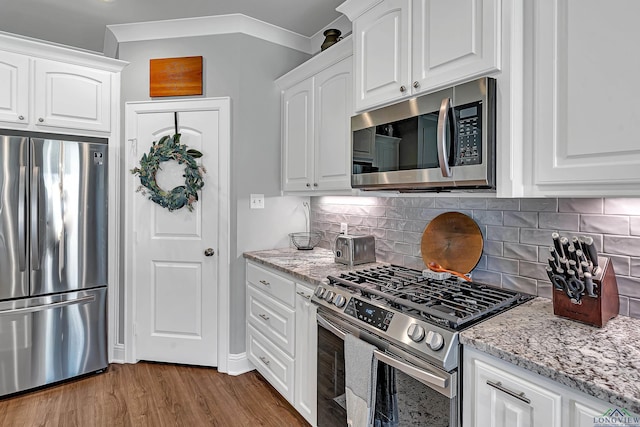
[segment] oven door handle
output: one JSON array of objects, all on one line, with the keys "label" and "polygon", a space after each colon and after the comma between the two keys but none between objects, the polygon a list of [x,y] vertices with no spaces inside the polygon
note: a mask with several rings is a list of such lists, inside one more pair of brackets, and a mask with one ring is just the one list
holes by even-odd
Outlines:
[{"label": "oven door handle", "polygon": [[[395,358],[374,348],[373,354],[378,360],[403,372],[417,379],[441,388],[447,388],[450,380],[431,373]],[[320,325],[344,341],[346,333],[338,328],[334,325],[326,320],[321,315],[317,315],[318,324]]]}]

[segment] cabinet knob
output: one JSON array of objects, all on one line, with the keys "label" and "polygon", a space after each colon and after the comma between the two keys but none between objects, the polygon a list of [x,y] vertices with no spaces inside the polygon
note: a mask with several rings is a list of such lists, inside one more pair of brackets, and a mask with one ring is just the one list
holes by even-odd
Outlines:
[{"label": "cabinet knob", "polygon": [[24,116],[21,115],[17,118],[21,121],[25,120],[24,119]]},{"label": "cabinet knob", "polygon": [[420,87],[420,83],[418,81],[414,81],[413,83],[413,87],[417,89],[418,88]]},{"label": "cabinet knob", "polygon": [[216,253],[215,252],[213,248],[208,248],[204,250],[204,255],[208,257],[212,256]]},{"label": "cabinet knob", "polygon": [[318,187],[318,183],[314,183],[313,185],[314,187]]},{"label": "cabinet knob", "polygon": [[311,187],[310,183],[306,183],[306,187],[309,188]]},{"label": "cabinet knob", "polygon": [[41,123],[44,122],[44,118],[39,118],[38,121],[39,122]]},{"label": "cabinet knob", "polygon": [[401,86],[400,87],[400,92],[404,93],[406,91],[406,87],[403,85]]}]

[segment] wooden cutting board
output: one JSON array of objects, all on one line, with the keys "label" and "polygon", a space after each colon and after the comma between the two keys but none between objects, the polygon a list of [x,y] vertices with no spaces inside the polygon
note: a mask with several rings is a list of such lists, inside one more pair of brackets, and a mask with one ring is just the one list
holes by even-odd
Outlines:
[{"label": "wooden cutting board", "polygon": [[447,269],[456,271],[465,274],[469,273],[477,264],[481,256],[483,248],[483,240],[481,232],[475,221],[467,215],[457,212],[446,212],[433,219],[424,230],[421,242],[421,249],[422,257],[426,266],[431,262],[435,262]]}]

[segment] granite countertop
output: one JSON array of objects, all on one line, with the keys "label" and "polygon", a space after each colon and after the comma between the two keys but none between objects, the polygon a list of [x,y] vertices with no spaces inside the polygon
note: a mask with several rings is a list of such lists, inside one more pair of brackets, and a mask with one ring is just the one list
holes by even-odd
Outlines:
[{"label": "granite countertop", "polygon": [[552,301],[548,299],[537,298],[478,324],[460,334],[460,342],[575,389],[640,415],[640,319],[619,316],[609,321],[603,329],[555,316]]},{"label": "granite countertop", "polygon": [[295,248],[286,248],[249,252],[244,253],[245,258],[290,275],[299,280],[306,282],[315,286],[322,283],[323,279],[330,275],[337,275],[342,272],[379,265],[387,265],[383,263],[370,263],[351,266],[335,263],[333,251],[317,247],[312,250],[298,250]]}]

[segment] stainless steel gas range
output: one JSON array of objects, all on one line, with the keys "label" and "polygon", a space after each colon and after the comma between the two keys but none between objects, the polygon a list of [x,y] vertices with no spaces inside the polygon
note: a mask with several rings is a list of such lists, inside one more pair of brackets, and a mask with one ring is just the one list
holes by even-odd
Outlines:
[{"label": "stainless steel gas range", "polygon": [[344,391],[344,352],[342,342],[346,334],[351,334],[376,346],[374,353],[381,366],[393,370],[396,394],[393,411],[386,410],[380,425],[391,426],[429,425],[434,426],[459,426],[459,369],[461,353],[458,338],[459,332],[484,319],[529,300],[532,296],[509,290],[461,280],[438,273],[425,275],[420,271],[393,265],[359,269],[336,276],[329,276],[324,284],[317,286],[312,300],[318,307],[318,426],[346,425],[345,405],[341,396]]}]

